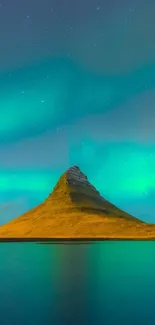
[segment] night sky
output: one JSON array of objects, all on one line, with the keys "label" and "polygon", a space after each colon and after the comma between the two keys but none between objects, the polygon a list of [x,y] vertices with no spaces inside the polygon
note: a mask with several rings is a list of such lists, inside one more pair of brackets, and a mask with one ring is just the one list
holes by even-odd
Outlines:
[{"label": "night sky", "polygon": [[69,167],[77,164],[104,197],[125,211],[146,221],[155,223],[155,43],[154,39],[155,25],[155,0],[149,0],[52,0],[5,0],[0,3],[0,225],[28,210],[42,202],[52,190],[60,175]]}]

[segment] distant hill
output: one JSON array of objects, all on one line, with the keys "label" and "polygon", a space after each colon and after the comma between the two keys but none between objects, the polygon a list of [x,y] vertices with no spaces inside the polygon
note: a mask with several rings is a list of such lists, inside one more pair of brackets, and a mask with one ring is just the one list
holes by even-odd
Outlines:
[{"label": "distant hill", "polygon": [[147,224],[132,216],[124,212],[103,198],[93,185],[89,182],[87,178],[76,165],[66,171],[59,179],[53,191],[43,203],[32,209],[28,212],[4,225],[0,226],[0,240],[15,238],[26,239],[49,239],[72,239],[80,238],[85,239],[95,239],[99,238],[104,239],[151,239],[155,238],[155,225]]}]

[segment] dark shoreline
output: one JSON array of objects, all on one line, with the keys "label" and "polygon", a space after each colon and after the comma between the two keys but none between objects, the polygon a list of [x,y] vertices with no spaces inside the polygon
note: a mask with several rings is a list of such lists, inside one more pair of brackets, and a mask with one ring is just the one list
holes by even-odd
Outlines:
[{"label": "dark shoreline", "polygon": [[8,242],[16,242],[23,243],[27,242],[46,243],[55,243],[60,242],[58,243],[64,242],[62,243],[77,242],[82,242],[86,243],[89,242],[104,241],[155,241],[155,238],[101,238],[103,237],[99,238],[99,237],[97,238],[0,238],[0,243]]}]

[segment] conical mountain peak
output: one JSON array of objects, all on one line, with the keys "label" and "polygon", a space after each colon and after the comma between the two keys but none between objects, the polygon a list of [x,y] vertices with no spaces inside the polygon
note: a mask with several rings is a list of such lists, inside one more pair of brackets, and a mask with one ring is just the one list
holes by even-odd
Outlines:
[{"label": "conical mountain peak", "polygon": [[[73,185],[84,187],[88,186],[92,186],[91,185],[88,180],[86,175],[82,172],[78,166],[74,166],[70,168],[66,171],[66,176],[68,184]],[[94,188],[93,185],[92,188]]]},{"label": "conical mountain peak", "polygon": [[86,175],[82,172],[78,166],[72,166],[62,174],[52,192],[46,200],[38,206],[27,212],[21,216],[0,227],[0,240],[3,238],[38,238],[42,239],[51,238],[100,238],[114,238],[112,239],[127,238],[133,239],[136,238],[155,238],[155,226],[147,225],[139,220],[121,210],[103,198],[93,185],[89,181]]},{"label": "conical mountain peak", "polygon": [[59,198],[65,196],[69,195],[71,199],[75,198],[76,194],[78,194],[78,196],[83,195],[82,202],[84,199],[84,197],[88,199],[88,195],[89,197],[90,195],[92,200],[92,196],[97,196],[101,198],[99,193],[96,189],[88,180],[87,176],[82,172],[78,166],[73,166],[68,169],[65,172],[59,179],[52,193],[51,192],[51,196],[54,196],[59,195]]}]

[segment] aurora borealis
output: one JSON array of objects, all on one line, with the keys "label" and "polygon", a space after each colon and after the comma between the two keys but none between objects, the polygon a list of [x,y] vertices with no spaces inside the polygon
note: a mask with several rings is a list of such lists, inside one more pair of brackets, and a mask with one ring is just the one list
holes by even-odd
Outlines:
[{"label": "aurora borealis", "polygon": [[6,0],[0,4],[0,29],[1,49],[0,72],[0,220],[1,224],[23,213],[43,201],[50,192],[61,174],[71,165],[78,165],[104,197],[129,213],[146,221],[155,223],[155,47],[154,38],[155,22],[154,17],[155,5],[154,1],[134,0],[122,0],[114,1],[78,0],[33,1],[27,0]]}]

